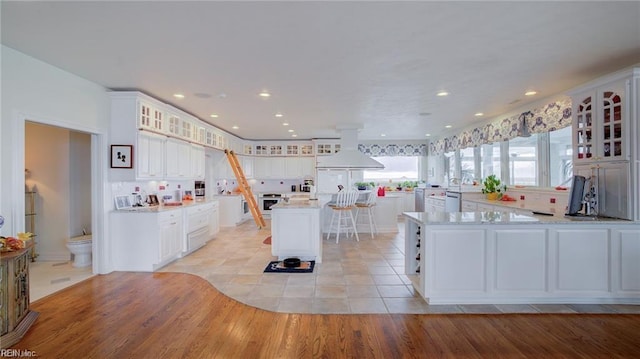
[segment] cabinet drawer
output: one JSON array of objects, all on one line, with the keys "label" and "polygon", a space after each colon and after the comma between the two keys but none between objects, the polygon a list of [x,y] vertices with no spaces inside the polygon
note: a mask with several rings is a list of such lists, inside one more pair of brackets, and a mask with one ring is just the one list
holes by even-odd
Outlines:
[{"label": "cabinet drawer", "polygon": [[175,220],[179,218],[180,216],[180,211],[178,210],[172,210],[170,211],[164,211],[159,213],[158,217],[158,221],[161,222]]},{"label": "cabinet drawer", "polygon": [[187,220],[187,233],[190,233],[198,229],[209,226],[209,219],[212,211],[204,211],[189,216]]}]

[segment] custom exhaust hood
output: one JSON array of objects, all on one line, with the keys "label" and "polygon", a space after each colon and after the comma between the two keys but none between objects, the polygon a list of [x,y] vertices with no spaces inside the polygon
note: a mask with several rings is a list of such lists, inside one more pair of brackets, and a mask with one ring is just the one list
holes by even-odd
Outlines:
[{"label": "custom exhaust hood", "polygon": [[340,151],[335,155],[319,158],[317,166],[317,170],[379,170],[384,169],[384,165],[360,152],[358,149],[357,132],[360,127],[356,126],[338,126],[337,129],[341,132]]}]

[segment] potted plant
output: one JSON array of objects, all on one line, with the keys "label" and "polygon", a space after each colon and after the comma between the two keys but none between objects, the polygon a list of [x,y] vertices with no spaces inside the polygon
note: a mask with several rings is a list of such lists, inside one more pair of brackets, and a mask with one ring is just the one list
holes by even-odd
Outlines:
[{"label": "potted plant", "polygon": [[482,194],[486,194],[488,200],[495,200],[499,199],[507,188],[506,185],[501,184],[501,180],[494,175],[489,175],[483,182]]},{"label": "potted plant", "polygon": [[356,182],[355,184],[358,190],[366,190],[369,183],[365,182]]}]

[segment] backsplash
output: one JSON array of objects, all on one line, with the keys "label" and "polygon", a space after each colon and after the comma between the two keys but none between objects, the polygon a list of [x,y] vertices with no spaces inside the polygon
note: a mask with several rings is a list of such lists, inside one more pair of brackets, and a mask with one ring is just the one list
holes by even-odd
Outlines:
[{"label": "backsplash", "polygon": [[194,191],[194,181],[151,181],[141,182],[112,182],[111,184],[112,196],[141,194],[144,199],[148,195],[156,195],[161,202],[164,196],[171,196],[173,202],[178,199],[175,196],[178,190],[181,196],[186,191]]}]

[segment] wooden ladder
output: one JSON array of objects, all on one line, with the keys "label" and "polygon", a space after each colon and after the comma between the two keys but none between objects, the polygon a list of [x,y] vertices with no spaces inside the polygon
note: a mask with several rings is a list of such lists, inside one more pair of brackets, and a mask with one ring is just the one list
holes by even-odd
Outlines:
[{"label": "wooden ladder", "polygon": [[229,150],[225,150],[226,156],[238,182],[240,191],[248,204],[256,225],[260,228],[266,227],[266,223],[259,208],[255,198],[245,176],[237,157],[233,151]]}]

